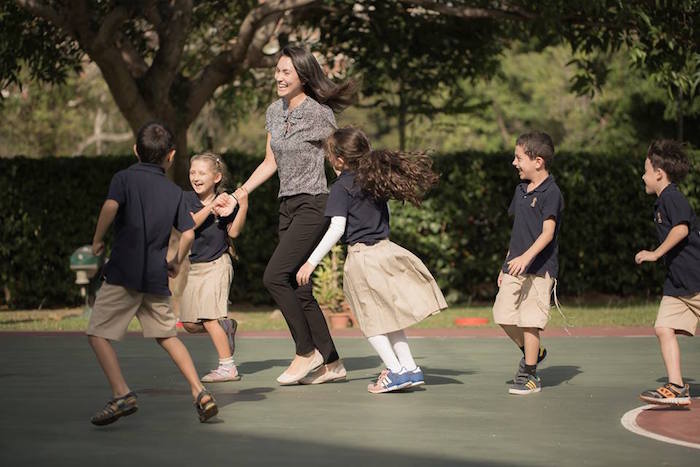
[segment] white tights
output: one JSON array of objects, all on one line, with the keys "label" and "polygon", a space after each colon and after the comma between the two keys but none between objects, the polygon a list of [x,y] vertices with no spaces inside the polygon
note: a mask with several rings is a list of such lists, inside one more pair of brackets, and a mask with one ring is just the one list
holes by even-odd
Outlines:
[{"label": "white tights", "polygon": [[394,373],[398,373],[404,368],[409,371],[414,371],[417,367],[410,350],[404,331],[400,330],[391,333],[372,336],[368,338],[369,342],[378,354],[388,369]]}]

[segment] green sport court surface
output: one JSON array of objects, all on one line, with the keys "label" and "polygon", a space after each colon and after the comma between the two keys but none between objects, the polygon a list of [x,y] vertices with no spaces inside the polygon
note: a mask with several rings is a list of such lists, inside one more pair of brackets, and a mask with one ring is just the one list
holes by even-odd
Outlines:
[{"label": "green sport court surface", "polygon": [[[411,338],[411,346],[427,377],[424,389],[373,396],[364,389],[380,370],[380,361],[363,338],[339,338],[335,340],[349,371],[349,382],[315,386],[277,387],[275,380],[293,352],[290,338],[239,338],[236,358],[244,378],[239,382],[210,384],[221,407],[215,423],[199,424],[187,386],[165,353],[153,341],[130,335],[117,349],[127,380],[139,396],[140,411],[107,427],[95,427],[88,422],[91,415],[105,403],[110,392],[84,336],[66,333],[46,336],[2,333],[0,339],[0,459],[2,466],[33,465],[157,465],[186,466],[209,465],[401,466],[652,465],[699,465],[700,450],[657,441],[626,431],[620,421],[625,413],[644,404],[636,398],[639,391],[656,385],[664,371],[655,337],[544,337],[550,354],[539,371],[544,387],[541,393],[523,397],[506,394],[519,357],[511,343],[504,338]],[[681,338],[684,369],[696,397],[700,392],[700,348],[698,339]],[[187,336],[183,340],[190,350],[200,373],[207,370],[215,363],[215,353],[207,336]]]}]

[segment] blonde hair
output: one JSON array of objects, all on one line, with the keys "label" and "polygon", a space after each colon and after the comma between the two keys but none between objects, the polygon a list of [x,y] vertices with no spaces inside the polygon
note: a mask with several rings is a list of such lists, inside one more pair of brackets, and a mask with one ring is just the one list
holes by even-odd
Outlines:
[{"label": "blonde hair", "polygon": [[210,152],[206,152],[204,153],[196,154],[190,158],[190,164],[197,160],[204,160],[208,161],[215,172],[221,174],[222,176],[221,180],[215,185],[215,191],[217,195],[224,192],[230,180],[229,172],[227,167],[221,156]]}]

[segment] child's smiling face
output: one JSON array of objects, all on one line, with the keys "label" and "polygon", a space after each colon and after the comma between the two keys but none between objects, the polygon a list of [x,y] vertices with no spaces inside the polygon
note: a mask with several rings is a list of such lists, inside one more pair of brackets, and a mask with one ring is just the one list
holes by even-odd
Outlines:
[{"label": "child's smiling face", "polygon": [[645,185],[645,192],[648,194],[658,194],[659,187],[668,184],[667,177],[661,169],[655,169],[652,164],[649,158],[645,158],[644,171],[642,178]]},{"label": "child's smiling face", "polygon": [[194,190],[197,195],[208,195],[214,192],[217,183],[221,181],[222,177],[221,173],[215,171],[210,161],[198,159],[191,162],[189,174],[190,182]]},{"label": "child's smiling face", "polygon": [[540,158],[537,157],[533,159],[526,154],[521,146],[516,146],[514,153],[514,158],[511,164],[517,169],[520,180],[532,180],[538,169],[538,165],[541,166],[543,162]]}]

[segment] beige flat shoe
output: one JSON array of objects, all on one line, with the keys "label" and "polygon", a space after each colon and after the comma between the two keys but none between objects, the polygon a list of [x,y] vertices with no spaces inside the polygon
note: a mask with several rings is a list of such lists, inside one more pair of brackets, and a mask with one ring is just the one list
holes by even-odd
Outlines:
[{"label": "beige flat shoe", "polygon": [[310,373],[323,365],[323,358],[319,351],[314,349],[314,353],[305,366],[301,368],[298,372],[292,373],[288,371],[283,372],[277,379],[277,382],[281,385],[294,385],[300,383],[298,382]]},{"label": "beige flat shoe", "polygon": [[300,384],[320,384],[330,382],[342,381],[346,379],[347,373],[345,368],[341,360],[338,360],[329,364],[323,365],[299,381]]}]

